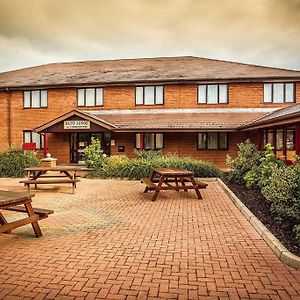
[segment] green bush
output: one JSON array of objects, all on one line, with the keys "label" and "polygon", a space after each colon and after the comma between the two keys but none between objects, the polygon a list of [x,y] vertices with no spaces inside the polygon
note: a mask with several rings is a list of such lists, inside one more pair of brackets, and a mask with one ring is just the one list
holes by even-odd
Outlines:
[{"label": "green bush", "polygon": [[101,148],[101,144],[100,140],[93,137],[92,136],[91,143],[91,144],[84,149],[85,159],[85,163],[88,168],[95,170],[101,168],[105,162],[105,157]]},{"label": "green bush", "polygon": [[296,225],[295,228],[296,237],[298,241],[299,246],[300,244],[300,225]]},{"label": "green bush", "polygon": [[134,153],[137,158],[140,159],[145,159],[147,160],[156,158],[160,157],[163,150],[143,150],[141,151],[137,149],[134,149]]},{"label": "green bush", "polygon": [[284,218],[291,218],[295,220],[300,223],[300,165],[299,164],[292,166],[283,168],[275,170],[271,175],[268,181],[268,184],[262,187],[261,191],[263,195],[267,200],[271,202],[271,206],[272,210],[276,212],[280,216]]},{"label": "green bush", "polygon": [[24,177],[25,175],[24,169],[28,167],[32,167],[39,166],[40,162],[33,151],[28,151],[24,152],[23,150],[17,149],[8,149],[7,151],[0,153],[0,177],[16,177],[14,178]]},{"label": "green bush", "polygon": [[91,177],[109,178],[120,178],[139,179],[143,177],[148,177],[152,168],[172,167],[176,168],[180,168],[188,170],[193,171],[196,177],[219,177],[223,174],[218,167],[210,163],[186,157],[179,157],[174,155],[166,156],[155,155],[150,157],[152,158],[128,159],[127,157],[121,156],[116,157],[114,156],[105,159],[103,164],[92,172],[90,174]]},{"label": "green bush", "polygon": [[267,150],[263,151],[262,155],[259,160],[259,165],[254,165],[251,170],[249,170],[243,177],[244,181],[248,187],[259,187],[261,188],[269,184],[271,179],[272,174],[278,170],[284,168],[284,162],[276,158],[274,152],[273,153],[274,148],[269,144],[266,145],[266,149]]},{"label": "green bush", "polygon": [[250,140],[246,140],[245,142],[238,144],[238,149],[239,147],[237,158],[233,160],[228,154],[226,162],[227,164],[230,168],[231,169],[228,175],[230,180],[243,183],[244,181],[244,175],[248,172],[254,167],[258,165],[259,165],[259,160],[260,158],[259,153],[255,145],[250,142]]}]

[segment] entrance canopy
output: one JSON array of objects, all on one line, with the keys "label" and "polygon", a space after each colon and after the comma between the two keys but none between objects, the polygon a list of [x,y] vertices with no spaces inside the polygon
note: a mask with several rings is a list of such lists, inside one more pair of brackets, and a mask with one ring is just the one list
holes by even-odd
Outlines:
[{"label": "entrance canopy", "polygon": [[59,117],[36,128],[35,129],[36,132],[52,133],[73,132],[93,132],[106,131],[110,131],[116,128],[116,126],[106,121],[100,119],[90,114],[77,110],[73,110]]}]

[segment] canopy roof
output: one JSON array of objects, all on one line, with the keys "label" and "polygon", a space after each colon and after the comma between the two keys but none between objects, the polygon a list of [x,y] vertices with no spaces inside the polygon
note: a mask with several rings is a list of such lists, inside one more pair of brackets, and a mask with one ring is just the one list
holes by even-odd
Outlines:
[{"label": "canopy roof", "polygon": [[197,131],[201,130],[212,131],[236,131],[244,124],[258,119],[266,115],[266,112],[258,111],[244,112],[246,111],[241,110],[225,112],[218,112],[214,113],[210,110],[206,111],[200,110],[197,112],[190,113],[182,112],[174,112],[174,110],[171,112],[162,111],[137,113],[126,113],[112,114],[106,111],[85,111],[73,110],[36,128],[35,131],[40,132],[46,131],[51,133],[51,129],[54,125],[74,117],[81,119],[87,120],[113,132],[133,132],[142,131],[173,131],[177,132],[182,131]]}]

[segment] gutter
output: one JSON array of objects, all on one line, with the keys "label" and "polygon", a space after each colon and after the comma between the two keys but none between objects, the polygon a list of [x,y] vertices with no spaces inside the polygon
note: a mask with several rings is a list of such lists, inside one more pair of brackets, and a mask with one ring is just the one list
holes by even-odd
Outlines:
[{"label": "gutter", "polygon": [[[273,82],[288,82],[293,81],[300,82],[300,77],[286,77],[276,76],[274,77],[265,77],[241,78],[215,78],[209,79],[205,78],[191,79],[171,79],[159,80],[147,79],[138,81],[134,80],[124,81],[110,81],[82,83],[75,83],[47,84],[22,85],[20,86],[14,85],[7,87],[10,89],[17,90],[32,89],[36,89],[67,88],[95,87],[116,86],[129,86],[127,85],[137,86],[145,84],[163,85],[172,84],[184,85],[193,84],[193,85],[211,83],[238,83]],[[6,88],[0,86],[0,90],[5,90]]]}]

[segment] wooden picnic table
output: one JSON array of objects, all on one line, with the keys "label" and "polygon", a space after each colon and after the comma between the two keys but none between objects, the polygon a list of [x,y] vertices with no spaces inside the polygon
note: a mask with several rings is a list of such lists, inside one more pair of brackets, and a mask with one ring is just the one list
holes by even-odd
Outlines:
[{"label": "wooden picnic table", "polygon": [[[27,173],[27,180],[21,180],[20,183],[24,183],[25,187],[26,185],[29,191],[30,187],[30,184],[34,184],[36,189],[38,184],[54,184],[67,183],[71,183],[72,187],[73,194],[76,187],[76,182],[81,181],[77,177],[76,172],[81,170],[81,167],[75,166],[56,166],[54,167],[35,167],[25,168],[25,172]],[[59,172],[59,175],[56,173]]]},{"label": "wooden picnic table", "polygon": [[0,210],[0,233],[10,233],[10,231],[14,229],[27,224],[31,224],[35,233],[36,237],[41,237],[42,233],[38,223],[39,220],[43,219],[48,217],[48,215],[53,213],[53,210],[49,210],[38,208],[33,208],[31,204],[34,194],[26,192],[16,192],[6,191],[0,190],[0,209],[27,213],[28,217],[14,221],[9,223],[4,217]]},{"label": "wooden picnic table", "polygon": [[202,199],[201,193],[200,193],[199,189],[203,189],[206,188],[207,184],[202,182],[196,181],[196,180],[192,171],[188,171],[183,169],[173,168],[154,168],[151,172],[149,178],[142,178],[141,181],[145,183],[146,187],[144,191],[146,194],[150,189],[155,191],[153,196],[152,201],[156,200],[160,191],[163,190],[173,190],[178,191],[183,190],[187,192],[190,189],[194,189],[198,198],[198,199]]}]

